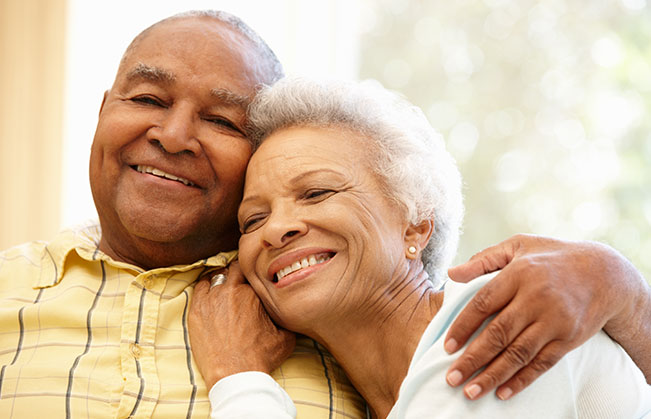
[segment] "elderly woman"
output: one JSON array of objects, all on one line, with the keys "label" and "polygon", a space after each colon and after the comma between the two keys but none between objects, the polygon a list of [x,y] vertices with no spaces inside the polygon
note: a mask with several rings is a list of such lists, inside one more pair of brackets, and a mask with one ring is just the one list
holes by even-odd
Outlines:
[{"label": "elderly woman", "polygon": [[[250,118],[260,144],[248,167],[243,198],[238,215],[241,230],[240,267],[272,320],[282,328],[311,337],[331,353],[369,405],[369,415],[375,418],[446,417],[641,417],[651,413],[651,391],[642,373],[621,348],[602,331],[563,359],[529,387],[507,403],[488,396],[472,402],[446,384],[445,375],[454,358],[444,350],[442,337],[463,306],[490,279],[484,278],[465,284],[448,282],[441,288],[449,264],[455,253],[463,214],[460,175],[452,158],[419,110],[373,83],[314,82],[289,78],[262,92],[252,106]],[[292,349],[292,336],[282,329],[278,330],[260,313],[261,326],[269,333],[240,348],[264,354],[249,365],[249,372],[220,379],[211,390],[214,417],[226,417],[234,406],[245,417],[252,417],[264,405],[265,417],[291,417],[295,414],[291,400],[266,374],[279,365]],[[197,285],[196,293],[230,294],[249,286],[242,280],[229,280],[207,292],[205,284]],[[199,366],[205,376],[222,377],[218,368],[205,364]],[[230,341],[214,344],[229,345],[248,340],[242,331]]]}]

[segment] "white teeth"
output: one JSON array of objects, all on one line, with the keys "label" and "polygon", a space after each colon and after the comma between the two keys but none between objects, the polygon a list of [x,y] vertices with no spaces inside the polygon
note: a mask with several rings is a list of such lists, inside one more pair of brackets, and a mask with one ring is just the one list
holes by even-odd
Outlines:
[{"label": "white teeth", "polygon": [[291,273],[314,265],[322,263],[330,259],[332,257],[327,254],[321,254],[319,255],[311,255],[293,263],[279,270],[276,274],[278,280],[279,280]]},{"label": "white teeth", "polygon": [[171,180],[178,181],[188,186],[194,186],[194,184],[187,179],[181,178],[165,172],[159,169],[150,166],[138,165],[136,169],[138,172],[152,174],[159,177],[163,177]]}]

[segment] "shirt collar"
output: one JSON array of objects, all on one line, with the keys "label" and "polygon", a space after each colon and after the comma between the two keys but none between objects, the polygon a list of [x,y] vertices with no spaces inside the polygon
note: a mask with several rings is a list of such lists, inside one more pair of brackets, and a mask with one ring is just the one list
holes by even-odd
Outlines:
[{"label": "shirt collar", "polygon": [[[93,222],[60,232],[53,241],[47,244],[42,256],[40,276],[35,280],[34,289],[53,287],[60,283],[64,275],[65,263],[68,256],[74,251],[82,258],[90,262],[102,260],[111,265],[138,273],[142,273],[146,271],[134,265],[114,260],[98,249],[101,235],[99,223]],[[188,265],[179,265],[153,269],[149,272],[169,272],[173,271],[182,272],[189,271],[200,267],[217,268],[226,266],[237,257],[237,250],[223,252],[205,259],[200,260]]]}]

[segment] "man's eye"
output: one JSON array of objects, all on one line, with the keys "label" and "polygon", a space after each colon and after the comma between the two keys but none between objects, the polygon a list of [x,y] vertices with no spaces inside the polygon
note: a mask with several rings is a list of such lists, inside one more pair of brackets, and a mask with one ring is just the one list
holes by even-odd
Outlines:
[{"label": "man's eye", "polygon": [[240,132],[242,131],[233,123],[227,119],[219,117],[205,117],[204,119],[207,121],[219,126],[232,130]]},{"label": "man's eye", "polygon": [[158,98],[146,95],[147,96],[138,96],[131,99],[134,102],[140,103],[142,104],[158,106],[164,107],[164,103],[160,100]]}]

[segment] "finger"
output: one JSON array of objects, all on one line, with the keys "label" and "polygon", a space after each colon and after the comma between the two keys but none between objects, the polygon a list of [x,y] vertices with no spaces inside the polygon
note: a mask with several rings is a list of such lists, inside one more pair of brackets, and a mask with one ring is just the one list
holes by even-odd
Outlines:
[{"label": "finger", "polygon": [[534,360],[538,354],[552,338],[548,334],[548,329],[539,322],[530,326],[522,333],[494,360],[480,373],[469,382],[464,388],[464,392],[467,397],[474,400],[491,391],[499,385],[507,381],[523,368],[530,364]]},{"label": "finger", "polygon": [[540,376],[551,368],[568,352],[572,349],[563,344],[559,341],[553,341],[544,347],[529,364],[519,371],[511,378],[498,388],[496,395],[502,400],[507,400],[520,392],[536,380]]},{"label": "finger", "polygon": [[[498,356],[515,341],[522,332],[530,326],[532,320],[522,315],[516,307],[506,309],[493,319],[470,344],[459,358],[454,361],[448,370],[448,383],[453,386],[459,385],[489,363],[495,363]],[[507,379],[523,366],[513,361],[511,374],[502,381]]]},{"label": "finger", "polygon": [[228,284],[230,286],[234,286],[246,283],[246,281],[239,265],[239,261],[234,261],[228,266],[226,274],[227,274],[227,278],[225,284]]},{"label": "finger", "polygon": [[465,344],[466,342],[488,317],[505,307],[513,298],[517,290],[517,287],[510,277],[508,271],[503,271],[480,289],[456,318],[446,335],[444,347],[448,353],[453,353]]},{"label": "finger", "polygon": [[513,258],[512,246],[507,240],[496,245],[490,247],[476,254],[463,264],[453,267],[448,270],[448,274],[451,279],[457,282],[467,282],[482,275],[496,271],[505,267]]},{"label": "finger", "polygon": [[205,294],[209,291],[210,287],[210,282],[208,277],[203,277],[197,281],[194,287],[194,293],[195,295],[200,294]]},{"label": "finger", "polygon": [[223,285],[226,283],[227,277],[227,272],[225,271],[221,271],[223,272],[216,273],[211,276],[210,281],[210,289],[212,289],[222,287],[222,288],[227,286]]},{"label": "finger", "polygon": [[209,297],[210,285],[209,279],[204,277],[195,283],[194,289],[192,297],[189,302],[189,308],[188,325],[194,324],[196,318],[200,318],[206,301]]}]

